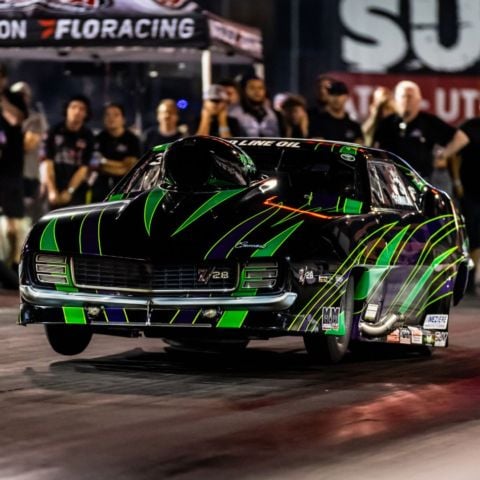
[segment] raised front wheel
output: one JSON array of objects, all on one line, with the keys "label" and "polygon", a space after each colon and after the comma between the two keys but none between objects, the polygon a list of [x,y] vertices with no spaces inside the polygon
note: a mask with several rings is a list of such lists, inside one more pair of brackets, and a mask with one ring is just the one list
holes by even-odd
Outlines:
[{"label": "raised front wheel", "polygon": [[86,349],[90,342],[92,337],[92,332],[89,327],[81,325],[45,325],[45,328],[48,341],[53,350],[58,353],[64,355],[74,355],[82,353]]}]

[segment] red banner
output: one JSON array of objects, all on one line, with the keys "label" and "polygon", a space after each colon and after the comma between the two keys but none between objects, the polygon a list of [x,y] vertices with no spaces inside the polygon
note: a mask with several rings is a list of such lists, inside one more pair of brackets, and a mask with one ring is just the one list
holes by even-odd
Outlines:
[{"label": "red banner", "polygon": [[452,125],[458,125],[467,119],[480,115],[480,77],[459,76],[415,75],[371,74],[340,72],[332,72],[331,76],[346,83],[350,91],[348,109],[357,120],[362,121],[368,116],[368,107],[373,90],[378,86],[385,86],[393,89],[400,80],[411,80],[418,84],[422,92],[424,109],[438,116]]}]

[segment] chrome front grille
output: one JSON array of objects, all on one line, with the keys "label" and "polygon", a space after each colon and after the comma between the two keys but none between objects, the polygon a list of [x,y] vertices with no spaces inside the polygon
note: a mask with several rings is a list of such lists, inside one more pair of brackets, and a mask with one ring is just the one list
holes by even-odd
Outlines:
[{"label": "chrome front grille", "polygon": [[158,265],[136,260],[130,260],[114,258],[84,257],[72,258],[72,278],[75,286],[79,288],[91,288],[105,290],[140,292],[230,292],[236,288],[238,280],[238,267],[235,263],[221,264],[189,265],[185,264],[163,265]]}]

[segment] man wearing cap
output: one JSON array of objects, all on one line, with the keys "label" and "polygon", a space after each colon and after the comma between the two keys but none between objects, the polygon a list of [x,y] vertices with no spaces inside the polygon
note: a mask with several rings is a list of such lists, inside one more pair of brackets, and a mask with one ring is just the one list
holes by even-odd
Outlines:
[{"label": "man wearing cap", "polygon": [[244,132],[241,128],[237,119],[228,115],[228,96],[221,85],[216,84],[212,84],[204,95],[203,105],[196,135],[210,135],[225,138],[229,138],[233,136],[244,136]]},{"label": "man wearing cap", "polygon": [[20,239],[21,229],[21,220],[24,216],[23,191],[23,144],[22,123],[28,115],[28,111],[22,96],[11,91],[8,87],[7,69],[5,65],[0,64],[0,207],[7,220],[7,233],[8,253],[7,263],[14,268],[19,264],[21,243]]},{"label": "man wearing cap", "polygon": [[334,81],[328,85],[327,91],[328,91],[327,101],[324,112],[319,114],[315,117],[310,119],[310,137],[355,143],[363,143],[363,136],[360,124],[350,118],[345,108],[345,105],[348,99],[348,89],[345,83],[338,81]]}]

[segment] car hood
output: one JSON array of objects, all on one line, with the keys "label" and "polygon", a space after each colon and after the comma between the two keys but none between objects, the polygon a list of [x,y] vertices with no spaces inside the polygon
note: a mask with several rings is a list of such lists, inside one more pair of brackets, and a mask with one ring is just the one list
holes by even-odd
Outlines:
[{"label": "car hood", "polygon": [[327,216],[283,204],[278,198],[256,186],[208,193],[179,193],[157,188],[130,199],[56,210],[45,216],[32,230],[26,245],[27,251],[60,252],[71,255],[85,254],[145,259],[156,262],[182,262],[225,259],[240,260],[255,257],[263,258],[286,254],[302,256],[316,255],[320,251],[333,253],[339,248],[334,239],[338,237],[338,232],[331,234],[343,225],[344,216]]}]

